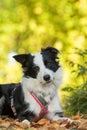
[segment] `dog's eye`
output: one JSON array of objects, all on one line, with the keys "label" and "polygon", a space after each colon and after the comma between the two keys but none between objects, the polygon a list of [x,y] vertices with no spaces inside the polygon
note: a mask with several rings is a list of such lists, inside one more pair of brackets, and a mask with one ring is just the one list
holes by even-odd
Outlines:
[{"label": "dog's eye", "polygon": [[37,66],[33,66],[32,68],[34,69],[32,70],[39,71],[39,67]]}]

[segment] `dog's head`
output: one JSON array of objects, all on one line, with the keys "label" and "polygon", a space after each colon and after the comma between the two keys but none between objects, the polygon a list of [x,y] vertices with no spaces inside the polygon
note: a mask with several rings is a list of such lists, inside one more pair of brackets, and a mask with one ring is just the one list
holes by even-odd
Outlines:
[{"label": "dog's head", "polygon": [[17,61],[21,63],[24,71],[24,77],[29,78],[34,78],[38,80],[40,84],[44,84],[43,85],[47,83],[47,84],[54,81],[57,75],[58,75],[59,78],[61,74],[60,73],[60,68],[61,68],[59,64],[59,61],[56,59],[58,59],[57,55],[58,57],[59,52],[58,50],[52,47],[48,47],[46,48],[41,50],[41,52],[33,55],[31,54],[25,54],[15,55],[14,57]]}]

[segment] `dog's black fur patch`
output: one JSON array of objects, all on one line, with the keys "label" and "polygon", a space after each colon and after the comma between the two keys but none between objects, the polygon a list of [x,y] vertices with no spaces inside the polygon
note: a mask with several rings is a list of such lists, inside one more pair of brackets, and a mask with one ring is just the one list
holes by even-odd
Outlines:
[{"label": "dog's black fur patch", "polygon": [[58,61],[55,60],[58,58],[57,55],[59,52],[58,50],[54,48],[54,49],[51,47],[47,47],[49,48],[44,49],[43,48],[41,53],[43,57],[43,61],[46,67],[51,70],[55,72],[56,72],[56,71],[60,66]]},{"label": "dog's black fur patch", "polygon": [[35,57],[30,54],[19,54],[21,55],[12,56],[20,63],[21,63],[24,70],[24,76],[27,76],[25,77],[29,76],[33,78],[36,78],[37,74],[38,70],[39,72],[39,66],[37,69],[34,63],[33,62],[34,58]]}]

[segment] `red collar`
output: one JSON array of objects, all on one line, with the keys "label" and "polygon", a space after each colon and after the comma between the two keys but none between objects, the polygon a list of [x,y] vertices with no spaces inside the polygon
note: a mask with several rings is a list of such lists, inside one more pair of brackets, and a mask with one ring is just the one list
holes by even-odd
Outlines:
[{"label": "red collar", "polygon": [[34,99],[40,107],[40,112],[38,116],[36,116],[36,118],[34,120],[35,122],[44,117],[45,117],[48,112],[48,103],[46,106],[42,105],[42,103],[40,101],[33,92],[29,92]]}]

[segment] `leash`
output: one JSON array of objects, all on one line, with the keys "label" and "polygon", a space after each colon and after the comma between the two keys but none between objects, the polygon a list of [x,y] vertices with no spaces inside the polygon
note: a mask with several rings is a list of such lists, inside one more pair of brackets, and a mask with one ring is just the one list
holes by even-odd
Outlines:
[{"label": "leash", "polygon": [[[40,111],[39,115],[35,117],[34,121],[36,122],[43,117],[45,117],[48,112],[48,104],[46,105],[42,105],[42,103],[41,102],[33,92],[29,92],[34,99],[40,107]],[[44,100],[44,99],[43,98],[43,100]]]},{"label": "leash", "polygon": [[14,116],[17,116],[16,110],[14,106],[14,103],[13,94],[17,87],[17,86],[13,89],[11,97],[11,105],[10,106],[13,112]]},{"label": "leash", "polygon": [[[43,99],[41,100],[46,103],[43,103],[47,105],[43,105],[41,102],[33,92],[28,91],[32,97],[37,103],[40,107],[40,111],[39,115],[35,117],[34,121],[36,122],[37,121],[43,117],[48,113],[48,106],[47,102]],[[11,98],[11,106],[10,104],[11,109],[13,112],[14,116],[17,116],[17,113],[14,105],[14,101],[13,94],[15,91],[17,87],[17,86],[13,89],[12,94],[10,98]]]}]

